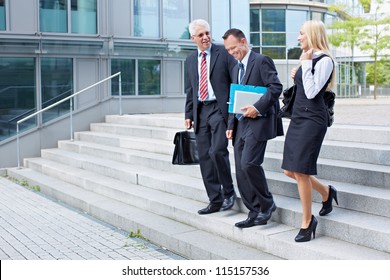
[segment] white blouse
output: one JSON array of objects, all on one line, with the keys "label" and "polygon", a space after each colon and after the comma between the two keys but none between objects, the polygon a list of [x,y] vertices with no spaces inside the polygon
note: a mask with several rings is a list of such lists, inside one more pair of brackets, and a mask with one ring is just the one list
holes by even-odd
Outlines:
[{"label": "white blouse", "polygon": [[[317,62],[314,69],[315,69],[314,76],[311,71],[312,69],[312,60],[302,60],[302,77],[305,94],[308,99],[313,99],[320,91],[324,86],[329,79],[333,70],[334,66],[331,58],[327,56],[328,57],[324,57]],[[324,52],[318,51],[314,53],[314,58],[320,56]]]}]

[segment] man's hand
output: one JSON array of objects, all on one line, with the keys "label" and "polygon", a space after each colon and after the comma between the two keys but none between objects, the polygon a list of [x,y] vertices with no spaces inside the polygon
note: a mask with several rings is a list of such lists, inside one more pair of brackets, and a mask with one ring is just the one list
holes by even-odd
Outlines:
[{"label": "man's hand", "polygon": [[233,139],[233,130],[226,130],[226,137],[229,139]]},{"label": "man's hand", "polygon": [[185,127],[188,129],[192,128],[194,123],[191,119],[186,119],[185,122]]},{"label": "man's hand", "polygon": [[255,107],[252,105],[246,105],[248,106],[241,107],[240,110],[243,111],[244,111],[243,116],[246,117],[253,118],[257,118],[259,114]]}]

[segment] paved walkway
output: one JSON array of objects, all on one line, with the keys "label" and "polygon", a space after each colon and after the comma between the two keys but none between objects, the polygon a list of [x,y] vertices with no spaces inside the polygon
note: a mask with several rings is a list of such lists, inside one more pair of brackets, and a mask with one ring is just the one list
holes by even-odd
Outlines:
[{"label": "paved walkway", "polygon": [[377,99],[369,98],[362,98],[348,99],[336,98],[335,105],[335,124],[342,124],[365,125],[382,126],[386,126],[390,127],[390,97],[377,97]]},{"label": "paved walkway", "polygon": [[[113,227],[77,210],[72,209],[38,193],[27,189],[0,176],[0,260],[18,260],[22,259],[35,260],[67,259],[78,260],[88,259],[107,260],[113,259],[156,260],[182,259],[181,257],[143,240],[129,237],[127,233]],[[371,98],[349,99],[337,99],[335,107],[335,124],[374,125],[386,126],[390,127],[390,98],[379,98],[375,100]]]},{"label": "paved walkway", "polygon": [[45,196],[14,183],[3,177],[0,177],[0,260],[80,260],[172,260],[182,259],[181,257],[143,240],[136,238],[130,238],[129,234],[79,211],[54,201]]}]

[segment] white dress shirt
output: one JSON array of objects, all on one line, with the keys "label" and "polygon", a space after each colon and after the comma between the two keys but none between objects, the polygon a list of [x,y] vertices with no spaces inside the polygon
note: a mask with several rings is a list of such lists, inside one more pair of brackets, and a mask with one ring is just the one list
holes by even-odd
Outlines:
[{"label": "white dress shirt", "polygon": [[[211,47],[203,52],[207,53],[206,57],[207,65],[207,71],[208,91],[208,95],[206,99],[204,99],[208,101],[212,100],[216,100],[216,99],[212,86],[210,82],[210,63],[211,51]],[[203,51],[198,50],[198,69],[199,77],[201,76],[200,71],[201,73],[201,66],[202,56],[201,52]],[[198,98],[199,96],[199,91],[198,93]]]},{"label": "white dress shirt", "polygon": [[[324,86],[329,79],[334,67],[331,57],[326,56],[319,60],[316,64],[314,69],[315,69],[314,76],[312,73],[312,60],[302,60],[302,77],[305,94],[308,99],[313,99],[320,91]],[[314,58],[320,56],[324,52],[318,51],[314,53]]]}]

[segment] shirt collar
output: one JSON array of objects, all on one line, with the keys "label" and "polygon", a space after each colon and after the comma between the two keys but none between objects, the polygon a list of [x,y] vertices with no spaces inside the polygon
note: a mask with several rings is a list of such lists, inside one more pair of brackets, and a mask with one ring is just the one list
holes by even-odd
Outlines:
[{"label": "shirt collar", "polygon": [[250,49],[248,52],[241,61],[238,61],[242,63],[243,63],[245,68],[246,68],[246,67],[248,63],[249,58],[251,51]]},{"label": "shirt collar", "polygon": [[[210,55],[211,51],[211,45],[208,49],[204,50],[204,52],[208,55]],[[198,48],[198,57],[200,57],[202,52],[203,52],[202,50],[201,52]]]}]

